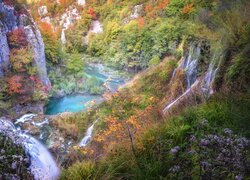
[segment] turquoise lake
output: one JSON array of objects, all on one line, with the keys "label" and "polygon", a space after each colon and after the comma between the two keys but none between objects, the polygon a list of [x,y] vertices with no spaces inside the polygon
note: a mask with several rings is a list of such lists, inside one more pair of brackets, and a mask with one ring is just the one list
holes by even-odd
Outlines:
[{"label": "turquoise lake", "polygon": [[[84,94],[68,95],[64,97],[61,98],[51,99],[50,100],[46,107],[46,111],[45,114],[49,115],[53,115],[64,112],[78,112],[86,109],[91,107],[93,104],[97,104],[103,101],[104,100],[101,93],[101,95],[93,95],[86,93]],[[106,91],[107,92],[114,93],[119,87],[120,86],[124,85],[129,79],[129,75],[126,73],[115,70],[102,65],[103,64],[90,64],[84,68],[84,71],[88,77],[93,77],[99,80],[100,82],[100,86],[105,87]]]}]

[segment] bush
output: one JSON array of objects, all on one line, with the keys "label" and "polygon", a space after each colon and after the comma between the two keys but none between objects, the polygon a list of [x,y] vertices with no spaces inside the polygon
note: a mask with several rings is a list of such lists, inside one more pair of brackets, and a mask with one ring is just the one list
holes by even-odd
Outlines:
[{"label": "bush", "polygon": [[11,48],[18,48],[27,47],[28,44],[27,37],[23,28],[18,28],[14,30],[7,34],[8,39],[8,43]]},{"label": "bush", "polygon": [[33,61],[33,55],[30,49],[28,48],[23,48],[19,49],[12,49],[10,53],[10,60],[12,67],[13,71],[18,72],[26,72],[30,69],[29,67],[33,64],[31,64]]},{"label": "bush", "polygon": [[77,163],[72,166],[66,170],[62,171],[61,177],[58,179],[63,180],[71,180],[80,179],[84,179],[88,180],[95,179],[94,173],[95,171],[95,167],[94,163],[90,162],[86,162],[82,163]]}]

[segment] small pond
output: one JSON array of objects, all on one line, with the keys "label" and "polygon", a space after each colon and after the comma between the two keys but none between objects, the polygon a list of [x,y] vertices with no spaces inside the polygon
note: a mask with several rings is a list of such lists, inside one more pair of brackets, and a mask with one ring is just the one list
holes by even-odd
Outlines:
[{"label": "small pond", "polygon": [[[49,115],[53,115],[64,112],[78,112],[86,109],[97,103],[99,103],[103,101],[103,99],[102,94],[98,95],[94,95],[87,93],[83,94],[68,95],[64,97],[60,98],[51,98],[49,102],[46,107],[46,111],[45,114]],[[105,90],[105,92],[109,92],[114,93],[119,87],[123,85],[128,81],[130,76],[127,73],[112,69],[101,64],[87,64],[89,65],[85,66],[84,71],[85,72],[87,77],[91,78],[95,78],[100,82],[100,86],[102,86]]]}]

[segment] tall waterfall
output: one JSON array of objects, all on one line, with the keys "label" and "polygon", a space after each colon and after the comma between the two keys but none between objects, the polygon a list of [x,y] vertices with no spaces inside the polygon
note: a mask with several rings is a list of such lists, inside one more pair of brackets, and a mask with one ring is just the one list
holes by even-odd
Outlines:
[{"label": "tall waterfall", "polygon": [[189,94],[194,86],[194,84],[196,85],[198,84],[197,75],[197,69],[198,59],[200,55],[201,50],[199,45],[197,46],[191,46],[190,50],[188,54],[182,58],[180,65],[175,69],[172,76],[172,80],[174,79],[177,70],[184,70],[186,78],[187,89],[186,90],[183,94],[165,107],[163,111],[164,114],[175,104],[188,94]]},{"label": "tall waterfall", "polygon": [[174,105],[190,94],[195,87],[200,86],[201,89],[204,94],[207,95],[213,94],[213,90],[212,85],[218,70],[218,67],[215,66],[215,63],[214,58],[211,62],[208,68],[208,69],[204,75],[198,78],[198,70],[197,72],[198,66],[198,61],[201,54],[201,49],[199,45],[197,46],[191,46],[190,50],[188,54],[182,58],[180,65],[175,69],[172,77],[172,81],[173,81],[177,70],[184,70],[186,78],[186,86],[187,88],[185,92],[164,108],[163,111],[164,114]]},{"label": "tall waterfall", "polygon": [[31,164],[29,168],[35,179],[38,180],[51,179],[49,180],[57,179],[60,173],[60,171],[55,161],[50,153],[44,145],[34,138],[29,135],[24,133],[20,130],[16,129],[16,128],[13,123],[4,118],[0,118],[0,132],[4,134],[6,136],[12,139],[13,143],[20,144],[25,150],[30,159]]}]

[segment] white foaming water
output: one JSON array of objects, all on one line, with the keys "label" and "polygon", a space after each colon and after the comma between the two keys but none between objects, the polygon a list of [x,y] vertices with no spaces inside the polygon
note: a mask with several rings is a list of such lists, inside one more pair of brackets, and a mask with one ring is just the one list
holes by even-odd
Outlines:
[{"label": "white foaming water", "polygon": [[195,83],[193,83],[193,85],[189,88],[184,92],[184,93],[171,103],[164,108],[163,112],[164,114],[175,104],[181,100],[187,95],[192,92],[192,90],[196,85],[197,87],[197,85],[199,82],[197,79]]},{"label": "white foaming water", "polygon": [[184,59],[180,67],[178,68],[184,69],[186,74],[187,84],[187,88],[190,88],[195,81],[196,81],[197,77],[197,65],[198,59],[200,55],[200,47],[198,46],[199,47],[191,48],[191,49],[188,56],[185,58]]},{"label": "white foaming water", "polygon": [[103,31],[102,25],[99,20],[93,20],[91,24],[92,29],[91,27],[90,32],[95,33],[102,33]]},{"label": "white foaming water", "polygon": [[64,43],[65,45],[66,41],[65,29],[62,29],[61,36],[61,41],[63,45]]},{"label": "white foaming water", "polygon": [[24,133],[21,131],[16,129],[12,122],[8,121],[7,119],[1,118],[0,119],[0,132],[12,139],[14,143],[22,145],[30,159],[31,164],[29,168],[31,172],[36,180],[42,180],[46,179],[51,180],[57,179],[60,173],[60,171],[56,163],[51,154],[44,145],[34,138],[29,135]]},{"label": "white foaming water", "polygon": [[85,0],[79,0],[76,2],[80,5],[85,5],[86,4]]},{"label": "white foaming water", "polygon": [[198,84],[197,77],[197,71],[198,59],[200,55],[200,51],[201,51],[199,46],[195,47],[192,46],[187,56],[183,57],[180,64],[174,71],[172,76],[172,80],[173,82],[177,70],[183,70],[185,71],[187,87],[186,91],[180,96],[172,102],[166,106],[163,110],[164,115],[171,107],[182,99],[191,92],[192,88]]},{"label": "white foaming water", "polygon": [[92,135],[94,127],[94,126],[97,121],[95,121],[87,130],[87,131],[84,137],[79,144],[80,147],[84,147],[90,142]]},{"label": "white foaming water", "polygon": [[18,119],[16,120],[15,124],[22,123],[23,123],[30,120],[34,117],[38,115],[35,114],[26,114],[24,115]]},{"label": "white foaming water", "polygon": [[213,83],[216,75],[219,68],[217,67],[218,68],[214,68],[214,63],[210,63],[208,70],[203,80],[202,89],[202,90],[204,93],[208,93],[210,95],[214,93],[212,86]]},{"label": "white foaming water", "polygon": [[215,68],[214,59],[211,62],[207,71],[203,77],[202,79],[198,80],[197,77],[198,59],[200,55],[201,51],[200,47],[199,46],[195,47],[192,46],[189,52],[188,56],[184,57],[181,61],[180,65],[175,69],[172,76],[173,81],[177,70],[181,69],[185,71],[187,83],[187,88],[185,92],[180,96],[172,102],[165,107],[163,111],[164,114],[174,105],[192,92],[192,89],[199,84],[201,85],[201,89],[204,94],[209,96],[210,95],[214,93],[212,86],[213,83],[219,67]]},{"label": "white foaming water", "polygon": [[33,125],[39,127],[41,127],[46,124],[49,124],[49,120],[46,118],[44,121],[40,122],[32,122]]}]

